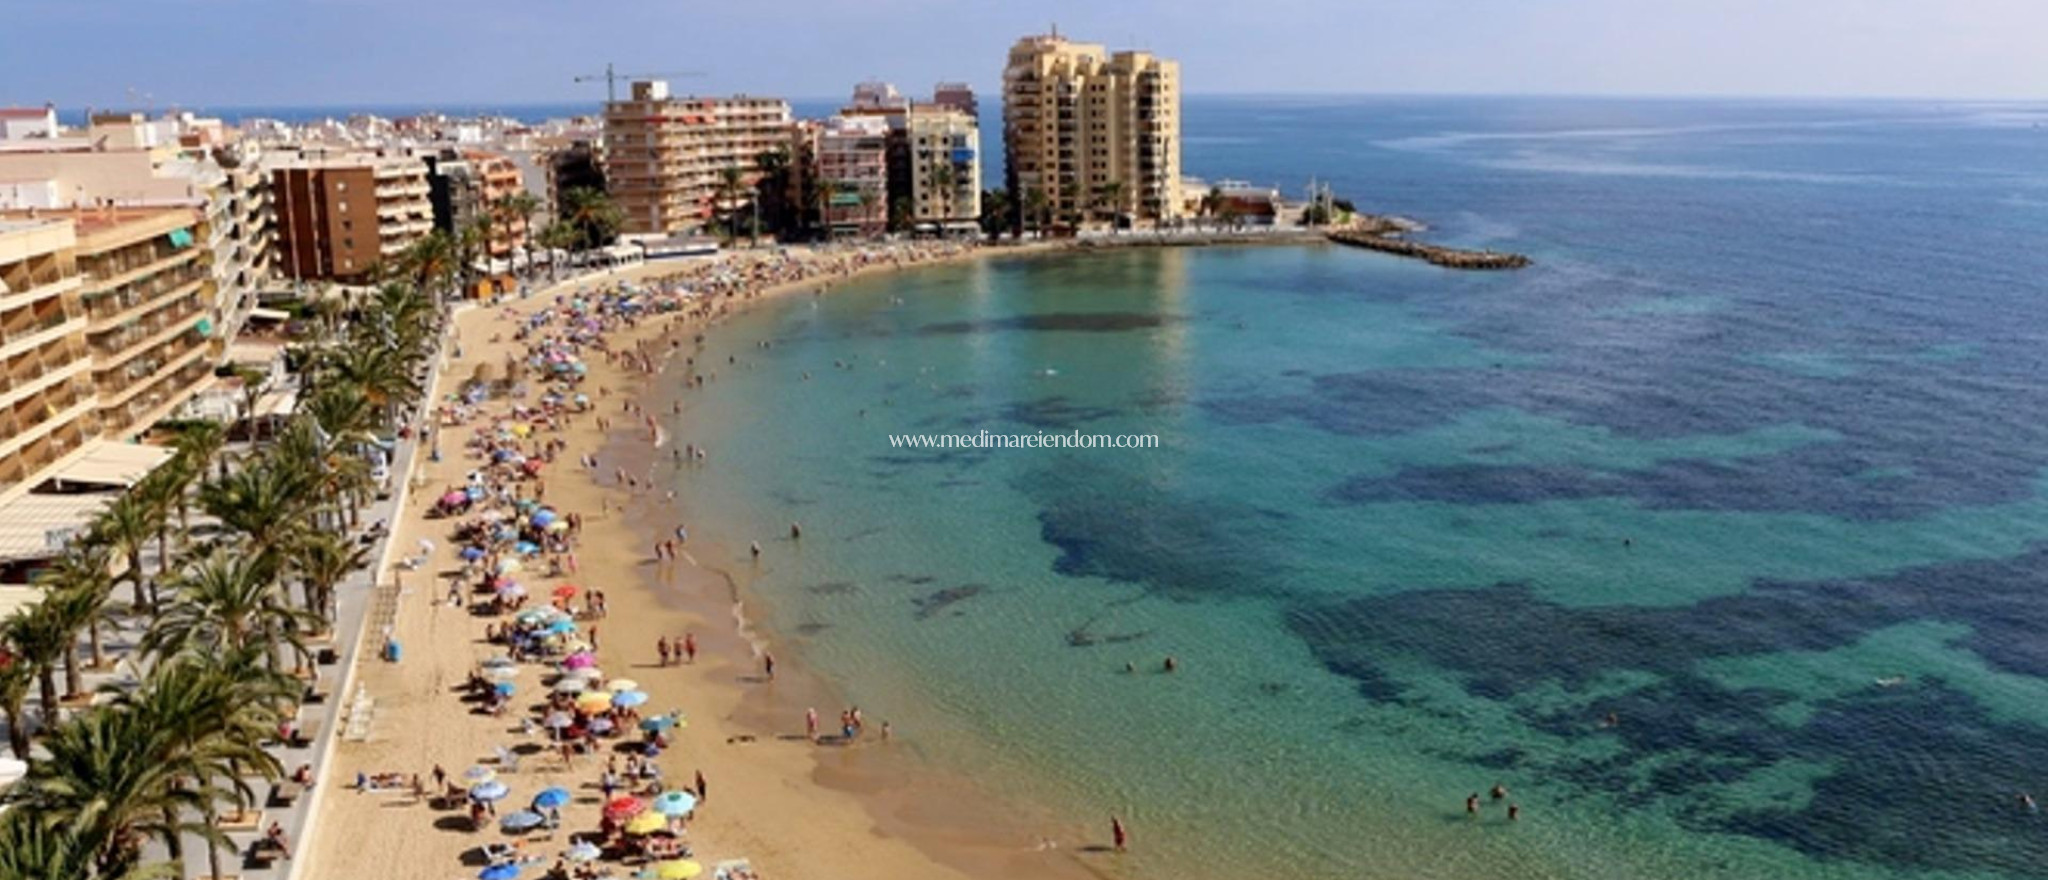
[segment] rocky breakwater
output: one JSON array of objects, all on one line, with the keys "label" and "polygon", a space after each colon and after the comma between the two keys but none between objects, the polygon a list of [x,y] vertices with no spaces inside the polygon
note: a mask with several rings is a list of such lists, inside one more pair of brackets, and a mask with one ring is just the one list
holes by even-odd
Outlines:
[{"label": "rocky breakwater", "polygon": [[1527,256],[1508,252],[1458,249],[1415,241],[1403,235],[1419,228],[1416,224],[1396,218],[1370,218],[1326,233],[1328,239],[1337,243],[1425,261],[1445,268],[1475,270],[1506,270],[1526,267],[1532,262]]}]

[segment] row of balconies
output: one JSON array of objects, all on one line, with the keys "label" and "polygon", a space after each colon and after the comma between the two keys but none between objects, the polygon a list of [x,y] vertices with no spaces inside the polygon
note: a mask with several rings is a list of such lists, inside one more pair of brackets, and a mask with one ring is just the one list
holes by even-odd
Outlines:
[{"label": "row of balconies", "polygon": [[41,346],[67,324],[82,322],[85,316],[82,308],[73,297],[62,297],[40,301],[0,314],[0,352],[11,354]]},{"label": "row of balconies", "polygon": [[52,285],[77,274],[75,261],[68,252],[38,255],[0,267],[0,282],[4,282],[6,289],[14,294],[26,293],[40,287]]},{"label": "row of balconies", "polygon": [[181,257],[190,258],[199,250],[193,247],[179,248],[172,246],[161,235],[105,253],[78,258],[78,270],[96,284],[117,283],[121,276],[142,271],[154,265]]},{"label": "row of balconies", "polygon": [[[23,442],[8,444],[0,439],[0,448],[10,448],[0,455],[0,487],[15,485],[25,481],[84,445],[87,440],[98,434],[98,420],[89,412]],[[25,434],[11,428],[4,422],[11,417],[0,417],[0,438],[26,438]]]},{"label": "row of balconies", "polygon": [[34,389],[43,383],[90,364],[90,351],[76,335],[65,335],[8,358],[0,367],[0,400],[8,399],[23,389]]},{"label": "row of balconies", "polygon": [[140,383],[141,391],[122,403],[102,406],[99,417],[102,429],[108,435],[123,437],[142,432],[169,415],[174,408],[190,398],[207,383],[212,374],[212,365],[200,357],[207,351],[204,345],[198,345],[192,350],[166,363],[156,374]]},{"label": "row of balconies", "polygon": [[[50,387],[23,399],[0,411],[0,441],[18,437],[32,432],[56,417],[84,404],[89,405],[95,398],[95,389],[90,380],[81,377]],[[0,442],[0,447],[5,449],[6,443]]]},{"label": "row of balconies", "polygon": [[182,363],[192,352],[206,349],[205,340],[190,326],[144,346],[110,365],[95,361],[93,380],[104,403],[118,403],[147,385],[147,381]]},{"label": "row of balconies", "polygon": [[94,324],[130,318],[156,300],[211,277],[211,265],[192,261],[172,270],[155,274],[120,286],[110,291],[87,294],[82,300],[88,315]]},{"label": "row of balconies", "polygon": [[121,363],[158,346],[181,331],[193,329],[193,320],[207,309],[200,297],[192,296],[176,301],[166,308],[112,330],[88,335],[87,347],[95,354],[95,369],[101,369]]}]

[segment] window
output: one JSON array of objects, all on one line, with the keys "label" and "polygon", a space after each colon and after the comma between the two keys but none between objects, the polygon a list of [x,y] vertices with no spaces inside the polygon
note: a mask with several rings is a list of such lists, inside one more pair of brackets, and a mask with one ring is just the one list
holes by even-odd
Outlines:
[{"label": "window", "polygon": [[341,226],[344,231],[352,231],[352,220],[346,219],[341,220]]},{"label": "window", "polygon": [[347,182],[344,180],[338,180],[335,184],[335,188],[336,192],[347,192]]},{"label": "window", "polygon": [[353,250],[355,247],[352,237],[350,238],[344,238],[343,245],[345,249]]},{"label": "window", "polygon": [[341,213],[348,213],[348,202],[344,200],[337,202],[337,210]]}]

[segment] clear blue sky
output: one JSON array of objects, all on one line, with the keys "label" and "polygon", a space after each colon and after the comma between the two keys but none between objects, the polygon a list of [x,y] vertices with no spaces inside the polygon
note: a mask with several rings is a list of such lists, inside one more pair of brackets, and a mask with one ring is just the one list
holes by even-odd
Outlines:
[{"label": "clear blue sky", "polygon": [[0,103],[112,106],[131,104],[130,88],[160,106],[402,103],[481,104],[600,98],[602,88],[572,85],[570,77],[615,60],[626,71],[704,69],[710,76],[678,85],[689,90],[811,97],[843,94],[855,80],[876,75],[919,93],[939,79],[965,79],[984,89],[996,83],[1007,44],[1056,20],[1065,34],[1118,47],[1138,45],[1181,60],[1190,93],[1301,92],[1411,92],[2048,98],[2048,0],[1037,0],[284,0],[0,0]]}]

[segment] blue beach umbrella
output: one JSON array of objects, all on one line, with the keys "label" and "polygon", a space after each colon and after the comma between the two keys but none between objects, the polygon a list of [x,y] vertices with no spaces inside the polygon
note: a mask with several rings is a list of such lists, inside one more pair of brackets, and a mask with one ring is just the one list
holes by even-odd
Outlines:
[{"label": "blue beach umbrella", "polygon": [[533,514],[530,521],[533,526],[543,528],[556,520],[556,514],[551,510],[543,509]]},{"label": "blue beach umbrella", "polygon": [[513,880],[520,874],[521,866],[516,863],[506,863],[485,868],[478,876],[480,880]]},{"label": "blue beach umbrella", "polygon": [[514,686],[512,682],[508,681],[503,681],[496,684],[495,689],[496,693],[502,696],[511,696],[514,692]]},{"label": "blue beach umbrella", "polygon": [[529,811],[519,811],[508,814],[502,818],[500,824],[504,830],[512,832],[522,832],[540,826],[547,820],[537,812]]},{"label": "blue beach umbrella", "polygon": [[613,705],[628,708],[633,708],[645,704],[649,699],[649,695],[643,691],[632,690],[619,693],[614,696]]},{"label": "blue beach umbrella", "polygon": [[467,546],[461,552],[461,556],[464,560],[473,561],[480,559],[486,555],[484,550],[478,547],[472,546]]},{"label": "blue beach umbrella", "polygon": [[686,815],[693,811],[697,803],[696,798],[691,794],[678,790],[664,792],[654,798],[651,806],[657,812],[663,815],[673,817]]},{"label": "blue beach umbrella", "polygon": [[572,793],[564,787],[550,787],[537,794],[533,800],[533,806],[538,809],[558,808],[568,804],[572,798]]},{"label": "blue beach umbrella", "polygon": [[521,541],[516,544],[514,548],[517,553],[524,555],[530,555],[539,552],[540,548],[538,545],[527,541]]},{"label": "blue beach umbrella", "polygon": [[554,620],[543,631],[550,635],[563,635],[575,632],[578,627],[573,620],[563,618]]},{"label": "blue beach umbrella", "polygon": [[480,801],[494,801],[502,799],[509,793],[509,789],[501,782],[493,780],[472,787],[469,791],[469,795],[472,799]]},{"label": "blue beach umbrella", "polygon": [[669,715],[659,715],[642,720],[639,725],[641,730],[653,732],[666,730],[675,725],[676,719]]}]

